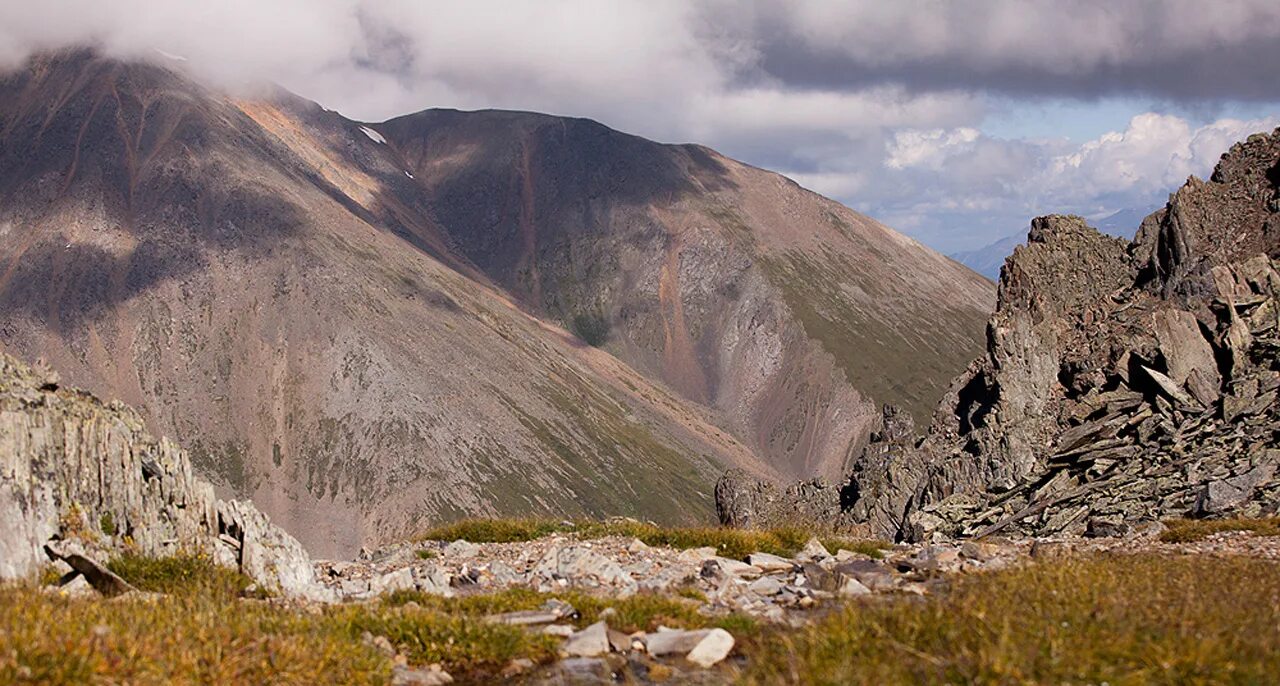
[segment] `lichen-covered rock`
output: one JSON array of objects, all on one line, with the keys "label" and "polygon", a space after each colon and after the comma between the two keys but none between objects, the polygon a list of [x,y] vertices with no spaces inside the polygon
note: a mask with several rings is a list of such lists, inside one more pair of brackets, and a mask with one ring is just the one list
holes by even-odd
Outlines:
[{"label": "lichen-covered rock", "polygon": [[34,370],[5,355],[0,355],[0,579],[29,578],[50,561],[44,547],[52,540],[74,540],[91,554],[103,558],[122,550],[155,556],[202,552],[225,564],[237,566],[266,590],[323,600],[329,594],[316,583],[309,558],[296,540],[272,524],[249,503],[218,501],[211,485],[194,475],[188,455],[170,441],[149,437],[139,416],[119,403],[106,404],[83,392],[60,388],[54,375]]}]

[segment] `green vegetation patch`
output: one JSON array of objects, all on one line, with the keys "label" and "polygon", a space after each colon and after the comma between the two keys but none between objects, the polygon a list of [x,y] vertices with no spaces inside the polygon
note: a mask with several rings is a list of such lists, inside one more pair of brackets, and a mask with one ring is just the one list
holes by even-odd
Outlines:
[{"label": "green vegetation patch", "polygon": [[555,533],[564,532],[572,528],[554,520],[535,518],[508,518],[506,519],[467,519],[431,529],[417,536],[418,540],[448,541],[465,540],[474,543],[504,543],[529,541]]},{"label": "green vegetation patch", "polygon": [[1185,556],[1117,555],[1062,559],[958,579],[952,589],[937,597],[854,604],[796,632],[772,631],[746,641],[742,649],[749,657],[741,680],[753,684],[905,684],[938,683],[995,684],[1250,684],[1273,683],[1280,670],[1280,567],[1274,562],[1245,558],[1209,559]]},{"label": "green vegetation patch", "polygon": [[1221,532],[1250,532],[1259,536],[1280,536],[1280,516],[1269,518],[1241,518],[1210,520],[1193,520],[1189,519],[1169,520],[1164,522],[1167,528],[1160,536],[1161,541],[1174,543],[1191,542],[1202,540],[1213,534]]},{"label": "green vegetation patch", "polygon": [[[908,307],[890,317],[898,321],[897,326],[872,318],[852,292],[860,292],[864,299],[892,303],[900,299],[892,284],[878,283],[859,276],[863,272],[847,257],[825,248],[820,257],[798,251],[762,256],[759,261],[767,278],[780,292],[809,337],[815,340],[833,357],[848,381],[880,402],[889,402],[910,411],[919,425],[927,427],[938,400],[952,377],[982,351],[984,319],[949,310],[939,310],[926,318]],[[953,344],[945,337],[909,333],[926,331],[962,331]]]},{"label": "green vegetation patch", "polygon": [[[582,538],[598,538],[608,536],[634,537],[651,546],[664,546],[679,549],[714,547],[720,556],[740,559],[754,552],[763,552],[790,557],[800,551],[814,534],[808,530],[780,528],[764,530],[750,530],[719,527],[665,527],[646,523],[627,521],[578,524],[574,531]],[[840,548],[879,558],[888,546],[885,542],[831,537],[819,538],[832,553]]]},{"label": "green vegetation patch", "polygon": [[170,557],[152,558],[134,554],[128,554],[113,558],[108,562],[107,567],[139,590],[181,596],[205,596],[226,599],[232,599],[243,594],[253,583],[251,579],[238,571],[214,564],[208,557],[196,555],[182,555]]},{"label": "green vegetation patch", "polygon": [[[720,527],[669,527],[629,520],[563,522],[547,519],[518,518],[514,519],[470,519],[435,528],[417,536],[418,540],[452,541],[463,540],[475,543],[494,542],[498,543],[525,542],[553,534],[571,534],[583,539],[595,539],[613,536],[638,539],[648,545],[684,549],[707,547],[715,548],[721,556],[741,559],[751,553],[764,552],[786,556],[793,556],[814,536],[813,532],[798,528],[780,528],[765,530],[749,530]],[[831,553],[843,549],[879,558],[890,545],[882,541],[823,536],[818,538]]]}]

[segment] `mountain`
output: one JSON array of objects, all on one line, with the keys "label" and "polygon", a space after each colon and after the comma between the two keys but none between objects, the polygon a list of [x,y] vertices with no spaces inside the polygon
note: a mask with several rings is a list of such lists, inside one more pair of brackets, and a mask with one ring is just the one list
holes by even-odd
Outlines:
[{"label": "mountain", "polygon": [[1016,235],[1003,238],[983,247],[972,250],[952,253],[951,258],[993,281],[998,281],[1000,277],[1000,271],[1004,264],[1007,257],[1012,254],[1015,248],[1023,242],[1023,237]]},{"label": "mountain", "polygon": [[788,491],[784,493],[735,473],[716,486],[721,520],[742,525],[794,518],[796,512],[882,537],[915,540],[960,536],[1085,534],[1099,536],[1122,535],[1134,524],[1178,517],[1274,516],[1280,509],[1280,403],[1280,129],[1235,144],[1221,159],[1209,181],[1192,178],[1162,208],[1144,219],[1133,241],[1104,235],[1077,216],[1050,216],[1034,219],[1025,246],[1018,247],[1003,268],[987,352],[954,380],[924,437],[916,435],[908,415],[888,409],[872,443],[857,459],[842,484]]},{"label": "mountain", "polygon": [[0,80],[0,349],[57,367],[70,382],[138,406],[152,431],[179,438],[225,493],[247,496],[318,555],[337,554],[438,521],[472,515],[639,516],[667,522],[707,521],[712,515],[711,485],[726,465],[771,478],[839,473],[864,442],[884,400],[927,413],[949,379],[979,350],[992,293],[983,279],[898,233],[768,172],[730,160],[700,146],[656,144],[588,121],[527,113],[430,110],[379,124],[355,122],[277,88],[248,99],[212,90],[167,67],[74,51],[42,56]]},{"label": "mountain", "polygon": [[[999,281],[1001,269],[1005,263],[1006,258],[1013,254],[1014,249],[1025,242],[1025,236],[1018,234],[1003,238],[981,248],[953,253],[950,257],[993,281]],[[1124,208],[1098,220],[1094,224],[1098,230],[1109,235],[1132,240],[1139,225],[1144,218],[1157,209],[1156,207]]]},{"label": "mountain", "polygon": [[1155,206],[1146,206],[1137,208],[1126,208],[1094,221],[1093,225],[1102,233],[1131,241],[1135,236],[1139,226],[1144,219],[1159,208]]}]

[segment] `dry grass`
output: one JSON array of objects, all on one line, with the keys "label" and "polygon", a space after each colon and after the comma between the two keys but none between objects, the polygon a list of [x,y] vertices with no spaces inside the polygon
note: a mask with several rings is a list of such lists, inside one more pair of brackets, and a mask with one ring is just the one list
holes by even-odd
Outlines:
[{"label": "dry grass", "polygon": [[558,640],[521,628],[482,621],[486,615],[541,607],[550,597],[566,601],[579,611],[572,623],[581,628],[607,615],[611,626],[625,631],[652,630],[661,625],[691,628],[723,626],[741,634],[756,630],[754,621],[746,617],[711,618],[697,613],[698,602],[674,595],[640,594],[624,599],[609,599],[578,592],[544,594],[525,589],[451,598],[401,591],[376,604],[347,604],[312,613],[293,606],[240,598],[248,579],[197,557],[154,559],[129,557],[113,559],[109,566],[142,590],[166,594],[150,600],[134,599],[69,598],[30,587],[0,588],[0,683],[78,684],[85,683],[166,684],[170,683],[377,684],[389,679],[392,660],[362,642],[364,633],[385,637],[414,665],[440,664],[462,681],[492,680],[515,657],[545,663],[555,659]]},{"label": "dry grass", "polygon": [[343,605],[311,613],[289,605],[234,598],[240,583],[197,559],[112,561],[132,582],[172,593],[155,600],[70,599],[28,587],[0,587],[0,683],[257,684],[386,684],[392,660],[361,640],[364,632],[385,637],[415,666],[438,662],[461,681],[490,681],[515,657],[542,663],[555,659],[556,641],[538,633],[482,621],[489,614],[538,608],[552,596],[570,603],[581,613],[572,622],[581,628],[609,613],[609,625],[622,630],[651,630],[659,624],[689,628],[720,626],[735,634],[743,661],[718,675],[751,684],[940,683],[1270,684],[1280,672],[1280,564],[1255,559],[1117,555],[1055,559],[1014,569],[963,577],[938,596],[881,598],[834,609],[804,628],[763,627],[742,614],[712,619],[697,612],[698,601],[678,595],[639,594],[625,599],[607,599],[572,591],[547,595],[521,589],[449,599],[412,592],[396,593],[380,603]]},{"label": "dry grass", "polygon": [[1247,531],[1260,536],[1280,536],[1280,516],[1269,518],[1243,518],[1208,520],[1196,520],[1190,519],[1168,520],[1164,522],[1167,528],[1160,536],[1160,540],[1164,542],[1179,543],[1200,541],[1215,533]]},{"label": "dry grass", "polygon": [[1092,558],[1069,558],[965,578],[943,595],[926,599],[854,604],[797,633],[773,632],[745,641],[749,665],[741,676],[745,683],[851,684],[856,683],[901,684],[933,683],[1030,684],[1256,684],[1273,683],[1280,672],[1280,565],[1262,560],[1118,555]]},{"label": "dry grass", "polygon": [[140,590],[182,596],[211,596],[223,599],[232,599],[244,594],[253,583],[251,579],[237,571],[216,565],[206,557],[191,555],[157,558],[151,558],[138,555],[122,555],[110,560],[107,565],[109,569]]},{"label": "dry grass", "polygon": [[32,589],[0,588],[0,684],[52,684],[128,683],[133,684],[314,684],[318,683],[381,684],[389,680],[391,662],[322,618],[252,602],[198,596],[168,597],[153,601],[135,600],[70,599]]},{"label": "dry grass", "polygon": [[[668,527],[628,520],[571,523],[536,519],[484,519],[480,520],[465,520],[431,530],[419,536],[418,540],[486,542],[524,542],[556,533],[576,535],[580,538],[600,538],[612,536],[638,539],[648,545],[685,549],[703,547],[715,548],[721,556],[741,559],[752,552],[764,552],[787,556],[795,555],[815,533],[801,529],[744,530],[718,527]],[[820,540],[830,550],[846,549],[879,558],[889,544],[879,541],[820,536]]]}]

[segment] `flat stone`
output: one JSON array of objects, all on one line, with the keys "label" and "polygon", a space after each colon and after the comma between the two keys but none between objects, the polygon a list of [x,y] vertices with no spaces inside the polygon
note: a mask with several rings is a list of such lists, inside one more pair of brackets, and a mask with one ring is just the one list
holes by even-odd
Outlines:
[{"label": "flat stone", "polygon": [[702,640],[686,655],[686,659],[690,662],[705,669],[710,667],[725,659],[732,650],[735,644],[733,636],[723,629],[717,628],[710,630]]},{"label": "flat stone", "polygon": [[554,674],[545,682],[559,684],[602,684],[611,682],[611,670],[608,663],[605,659],[597,657],[572,657],[560,661],[553,666]]},{"label": "flat stone", "polygon": [[760,569],[766,573],[789,571],[795,568],[796,564],[793,560],[768,553],[758,552],[747,555],[747,563]]},{"label": "flat stone", "polygon": [[823,545],[819,539],[815,537],[811,537],[807,542],[805,546],[796,556],[796,560],[801,561],[815,561],[833,557],[828,549]]},{"label": "flat stone", "polygon": [[847,597],[853,597],[867,595],[873,593],[870,589],[855,578],[851,577],[844,577],[838,591],[839,595]]},{"label": "flat stone", "polygon": [[980,541],[965,541],[960,548],[960,555],[964,558],[981,562],[985,562],[996,556],[1000,552],[1000,547],[994,544]]},{"label": "flat stone", "polygon": [[410,567],[402,569],[376,577],[369,582],[369,592],[373,595],[382,595],[404,590],[414,590],[417,585]]},{"label": "flat stone", "polygon": [[754,565],[728,558],[717,557],[710,559],[706,562],[713,562],[717,564],[722,571],[728,575],[744,578],[754,578],[760,576],[764,571]]},{"label": "flat stone", "polygon": [[835,554],[835,560],[838,562],[844,562],[859,559],[871,559],[866,554],[848,550],[846,549],[838,549]]},{"label": "flat stone", "polygon": [[758,595],[771,596],[781,593],[783,587],[782,583],[772,577],[764,576],[751,583],[747,589]]},{"label": "flat stone", "polygon": [[594,657],[608,653],[610,649],[607,624],[603,621],[599,621],[578,632],[572,634],[561,648],[562,653],[574,657]]},{"label": "flat stone", "polygon": [[531,610],[527,611],[518,611],[498,614],[487,616],[486,620],[492,623],[522,626],[548,624],[558,621],[561,617],[560,613],[542,610]]},{"label": "flat stone", "polygon": [[872,591],[882,591],[894,589],[897,585],[895,576],[885,563],[874,560],[853,560],[836,565],[835,574],[856,579]]},{"label": "flat stone", "polygon": [[574,627],[570,625],[558,624],[552,624],[544,627],[543,626],[542,633],[563,638],[568,638],[575,633]]},{"label": "flat stone", "polygon": [[683,562],[701,562],[718,556],[718,552],[714,547],[709,547],[692,548],[684,550],[677,554],[677,559]]},{"label": "flat stone", "polygon": [[432,668],[422,669],[414,669],[402,665],[398,665],[393,668],[392,681],[392,686],[440,686],[453,683],[453,677],[434,664]]},{"label": "flat stone", "polygon": [[474,557],[480,552],[480,546],[465,540],[459,539],[448,544],[443,550],[443,554],[447,556],[459,559],[469,559]]}]

